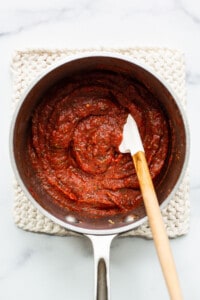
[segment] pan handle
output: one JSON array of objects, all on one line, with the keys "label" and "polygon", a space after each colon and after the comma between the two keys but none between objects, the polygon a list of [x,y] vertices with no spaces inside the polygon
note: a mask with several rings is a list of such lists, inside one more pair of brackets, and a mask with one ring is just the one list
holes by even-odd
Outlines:
[{"label": "pan handle", "polygon": [[110,284],[109,267],[110,249],[111,243],[113,239],[116,235],[87,235],[87,236],[91,241],[93,246],[94,256],[94,285],[95,283],[94,290],[95,294],[94,295],[94,300],[110,300]]}]

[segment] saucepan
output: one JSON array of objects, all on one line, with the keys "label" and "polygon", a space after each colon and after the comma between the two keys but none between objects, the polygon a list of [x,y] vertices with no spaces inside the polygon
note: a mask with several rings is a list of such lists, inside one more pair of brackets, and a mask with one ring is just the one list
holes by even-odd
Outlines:
[{"label": "saucepan", "polygon": [[[87,211],[83,211],[75,213],[73,209],[64,210],[54,198],[53,194],[47,192],[47,186],[45,187],[38,175],[35,171],[28,155],[28,143],[31,133],[32,119],[35,112],[48,91],[61,82],[76,76],[80,78],[81,74],[90,74],[104,71],[107,74],[116,74],[128,78],[132,78],[149,89],[151,94],[158,100],[168,120],[168,126],[170,139],[167,159],[160,178],[155,182],[155,186],[161,210],[166,205],[177,189],[184,175],[187,166],[189,147],[189,140],[188,127],[186,117],[177,97],[161,78],[148,68],[129,57],[117,54],[99,52],[101,53],[87,53],[67,58],[54,65],[38,78],[31,85],[23,96],[15,112],[12,122],[10,138],[11,160],[15,175],[24,192],[36,208],[42,213],[53,221],[67,229],[86,236],[91,240],[94,251],[95,279],[95,299],[110,299],[109,268],[109,255],[111,242],[118,235],[132,230],[140,225],[147,220],[145,209],[143,203],[133,210],[120,214],[113,219],[109,217],[95,218],[86,218]],[[89,82],[91,77],[87,77]]]}]

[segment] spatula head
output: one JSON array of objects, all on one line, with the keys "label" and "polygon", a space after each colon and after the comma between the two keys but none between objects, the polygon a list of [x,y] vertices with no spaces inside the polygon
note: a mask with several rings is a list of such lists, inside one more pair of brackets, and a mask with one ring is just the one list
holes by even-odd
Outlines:
[{"label": "spatula head", "polygon": [[143,145],[141,139],[137,125],[133,117],[129,114],[126,122],[123,129],[123,137],[121,143],[119,147],[120,152],[125,153],[126,153],[130,152],[132,156],[133,155],[135,154],[139,151],[144,151]]}]

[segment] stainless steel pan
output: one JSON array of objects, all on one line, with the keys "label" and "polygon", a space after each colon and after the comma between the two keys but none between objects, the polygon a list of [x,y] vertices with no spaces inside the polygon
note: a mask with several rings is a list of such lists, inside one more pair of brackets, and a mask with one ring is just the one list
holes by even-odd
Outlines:
[{"label": "stainless steel pan", "polygon": [[[95,278],[95,299],[110,299],[109,286],[109,257],[110,245],[114,237],[119,234],[136,228],[146,220],[146,215],[143,205],[133,214],[128,214],[117,222],[113,223],[103,222],[91,222],[83,221],[69,213],[68,215],[57,207],[52,205],[49,197],[31,172],[31,167],[28,160],[26,160],[26,139],[29,131],[32,114],[37,105],[41,101],[41,97],[50,87],[64,78],[68,77],[86,70],[91,70],[101,69],[108,70],[113,69],[117,72],[123,72],[135,78],[146,85],[150,86],[152,92],[160,101],[170,121],[171,127],[171,159],[168,163],[165,173],[161,179],[159,185],[156,189],[161,209],[166,204],[175,192],[182,178],[185,171],[188,159],[189,145],[189,136],[187,123],[184,112],[177,98],[161,79],[150,70],[134,61],[130,58],[116,54],[105,53],[86,54],[72,57],[58,63],[49,69],[32,84],[23,96],[17,108],[12,121],[10,140],[11,160],[16,177],[26,195],[39,210],[42,213],[58,224],[68,229],[87,236],[92,242],[94,250]],[[137,218],[133,217],[137,214]]]}]

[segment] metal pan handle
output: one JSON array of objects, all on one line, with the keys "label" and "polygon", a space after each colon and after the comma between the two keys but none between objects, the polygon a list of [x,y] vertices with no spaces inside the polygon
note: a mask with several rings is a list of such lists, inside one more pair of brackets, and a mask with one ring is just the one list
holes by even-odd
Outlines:
[{"label": "metal pan handle", "polygon": [[91,241],[93,246],[94,256],[94,285],[95,283],[94,290],[94,300],[110,300],[110,284],[109,267],[110,249],[111,243],[113,239],[116,235],[87,235],[87,236]]}]

